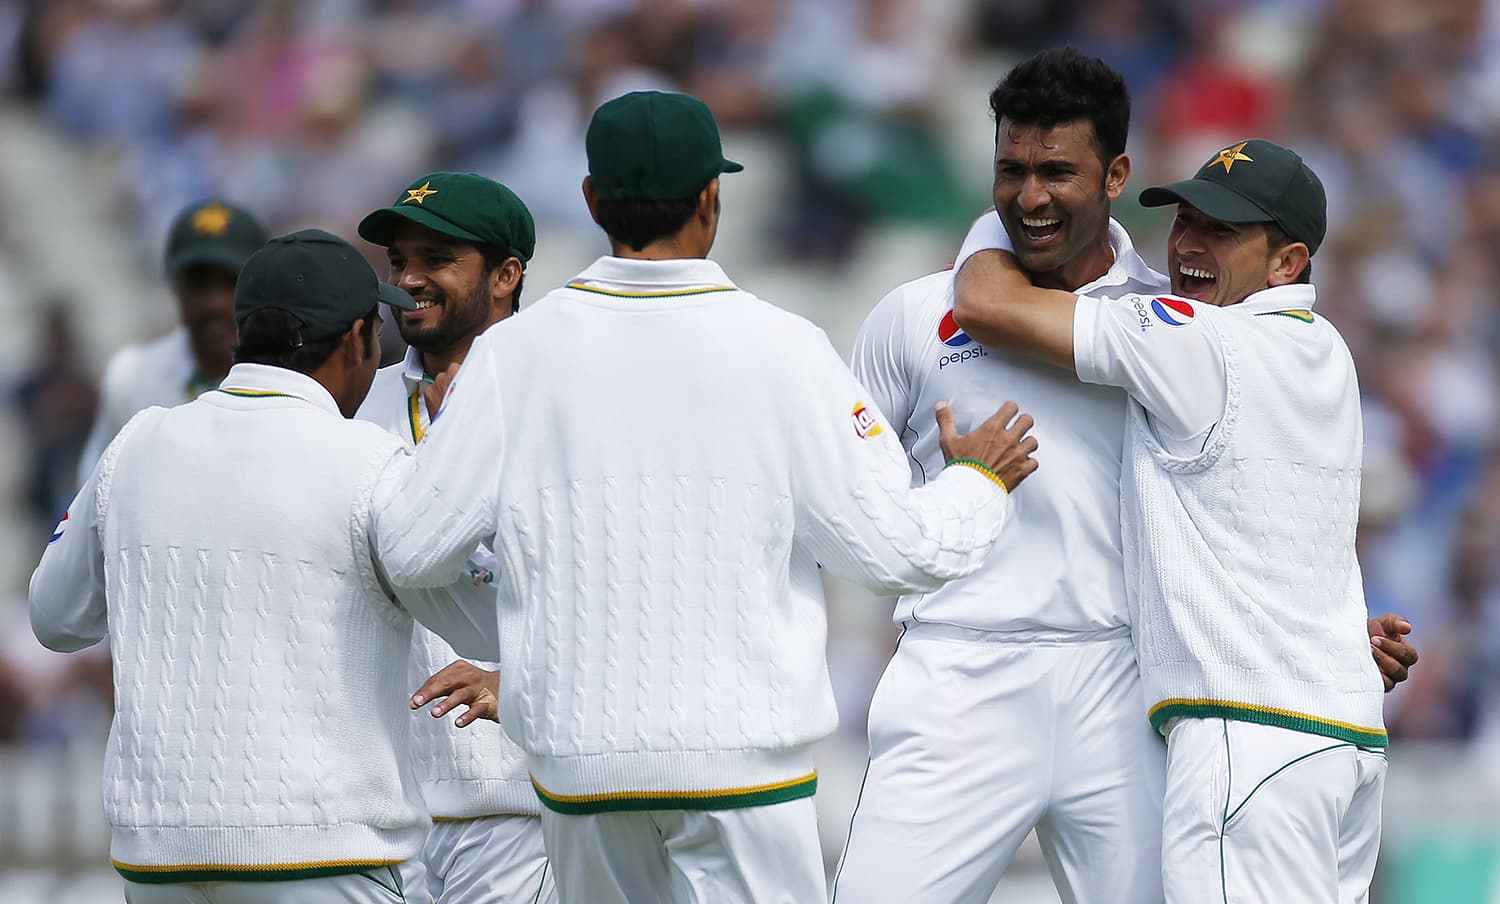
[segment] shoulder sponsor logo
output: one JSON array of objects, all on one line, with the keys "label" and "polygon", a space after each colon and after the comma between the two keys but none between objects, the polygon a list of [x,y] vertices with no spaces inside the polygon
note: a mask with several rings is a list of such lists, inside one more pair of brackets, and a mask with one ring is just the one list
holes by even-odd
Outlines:
[{"label": "shoulder sponsor logo", "polygon": [[948,310],[940,321],[937,332],[938,338],[948,347],[962,350],[942,355],[939,360],[939,369],[958,363],[988,356],[988,352],[983,345],[978,344],[955,322],[953,310]]},{"label": "shoulder sponsor logo", "polygon": [[883,429],[872,411],[862,402],[857,402],[852,409],[851,416],[856,434],[862,439],[865,439],[882,434]]},{"label": "shoulder sponsor logo", "polygon": [[1170,326],[1183,326],[1193,322],[1195,315],[1194,307],[1188,302],[1180,299],[1167,297],[1157,297],[1150,302],[1150,306],[1157,319]]},{"label": "shoulder sponsor logo", "polygon": [[70,516],[65,512],[53,532],[49,540],[49,544],[58,541],[63,535]]},{"label": "shoulder sponsor logo", "polygon": [[970,344],[973,340],[961,328],[956,322],[953,310],[948,310],[940,321],[938,328],[938,337],[945,345],[957,348]]}]

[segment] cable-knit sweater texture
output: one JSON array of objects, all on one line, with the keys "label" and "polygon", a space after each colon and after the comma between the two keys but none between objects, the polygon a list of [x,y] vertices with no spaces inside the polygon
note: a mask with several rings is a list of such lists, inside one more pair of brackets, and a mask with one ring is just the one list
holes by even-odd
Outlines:
[{"label": "cable-knit sweater texture", "polygon": [[819,329],[738,289],[709,261],[629,261],[604,257],[575,281],[479,336],[414,462],[386,472],[377,491],[376,530],[380,555],[396,584],[422,585],[493,535],[499,561],[502,723],[525,751],[543,803],[555,809],[742,806],[811,791],[811,744],[831,731],[837,721],[825,663],[826,618],[818,565],[887,593],[928,589],[977,569],[998,534],[1007,509],[1005,494],[976,470],[956,466],[927,486],[913,491],[900,445]]}]

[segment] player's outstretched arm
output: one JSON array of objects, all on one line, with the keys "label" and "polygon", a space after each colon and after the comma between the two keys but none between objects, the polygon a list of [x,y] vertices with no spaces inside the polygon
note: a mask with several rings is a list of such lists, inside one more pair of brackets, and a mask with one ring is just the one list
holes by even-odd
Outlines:
[{"label": "player's outstretched arm", "polygon": [[913,488],[903,449],[888,423],[862,397],[866,392],[822,337],[821,348],[811,352],[797,398],[801,453],[793,460],[798,542],[829,571],[884,595],[929,591],[980,568],[1005,524],[1009,510],[1008,488],[1023,481],[1036,465],[1029,457],[1036,444],[1025,436],[1031,419],[1020,419],[1013,404],[965,437],[953,428],[950,410],[947,451],[969,462],[954,462],[922,487]]},{"label": "player's outstretched arm", "polygon": [[465,660],[456,660],[434,674],[415,691],[410,706],[414,711],[432,702],[431,717],[439,718],[461,705],[467,705],[454,721],[456,727],[464,728],[480,718],[498,722],[499,672],[485,669]]},{"label": "player's outstretched arm", "polygon": [[1385,613],[1368,620],[1368,630],[1371,640],[1373,656],[1381,672],[1387,693],[1409,676],[1409,669],[1418,661],[1418,654],[1414,645],[1405,637],[1413,631],[1410,622],[1405,618],[1393,613]]},{"label": "player's outstretched arm", "polygon": [[1074,311],[1077,300],[1073,293],[1034,287],[1010,252],[985,249],[964,260],[955,277],[954,320],[971,336],[984,344],[1013,349],[1070,370],[1075,370],[1073,343]]}]

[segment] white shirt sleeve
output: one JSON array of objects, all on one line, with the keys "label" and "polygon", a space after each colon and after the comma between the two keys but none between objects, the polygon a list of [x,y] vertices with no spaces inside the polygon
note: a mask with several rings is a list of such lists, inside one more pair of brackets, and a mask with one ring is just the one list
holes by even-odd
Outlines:
[{"label": "white shirt sleeve", "polygon": [[53,534],[31,579],[28,592],[32,630],[38,640],[51,650],[71,652],[96,644],[108,634],[104,565],[97,501],[100,467],[97,461]]},{"label": "white shirt sleeve", "polygon": [[1165,296],[1133,295],[1114,300],[1080,296],[1074,310],[1074,362],[1080,380],[1123,388],[1151,414],[1160,439],[1171,445],[1175,454],[1195,454],[1226,409],[1227,377],[1221,337],[1212,322],[1218,310],[1200,302]]},{"label": "white shirt sleeve", "polygon": [[1012,251],[1013,245],[997,212],[992,210],[980,216],[974,223],[965,237],[952,268],[956,274],[961,269],[968,258],[981,251],[989,250]]},{"label": "white shirt sleeve", "polygon": [[486,343],[477,340],[415,453],[394,456],[379,477],[374,493],[372,527],[377,560],[397,589],[442,587],[467,570],[466,563],[481,542],[495,533],[504,418]]},{"label": "white shirt sleeve", "polygon": [[905,312],[902,303],[904,289],[898,288],[887,295],[870,313],[860,328],[851,353],[850,369],[856,378],[870,393],[871,400],[892,427],[898,440],[906,429],[913,412],[913,402],[909,380],[910,370],[906,345]]},{"label": "white shirt sleeve", "polygon": [[980,567],[1001,530],[1009,510],[1009,497],[998,485],[975,469],[962,466],[948,468],[925,486],[914,489],[902,447],[888,421],[870,406],[866,392],[824,338],[806,364],[808,378],[799,428],[806,430],[805,445],[793,459],[798,538],[821,564],[833,572],[883,594],[931,591],[949,580],[965,576]]}]

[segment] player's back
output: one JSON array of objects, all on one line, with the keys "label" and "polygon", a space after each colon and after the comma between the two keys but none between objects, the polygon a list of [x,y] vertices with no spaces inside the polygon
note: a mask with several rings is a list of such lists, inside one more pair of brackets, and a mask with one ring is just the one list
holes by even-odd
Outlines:
[{"label": "player's back", "polygon": [[[104,457],[99,486],[109,625],[119,703],[105,778],[110,823],[116,827],[116,860],[151,864],[157,848],[212,857],[213,837],[189,826],[223,827],[258,864],[348,858],[405,859],[419,846],[425,817],[407,767],[404,669],[389,667],[408,656],[411,620],[386,600],[375,577],[364,524],[369,488],[399,442],[373,425],[342,419],[329,395],[310,379],[278,368],[238,365],[222,390],[175,409],[151,409],[139,416]],[[238,375],[279,373],[241,390],[230,386]]]}]

